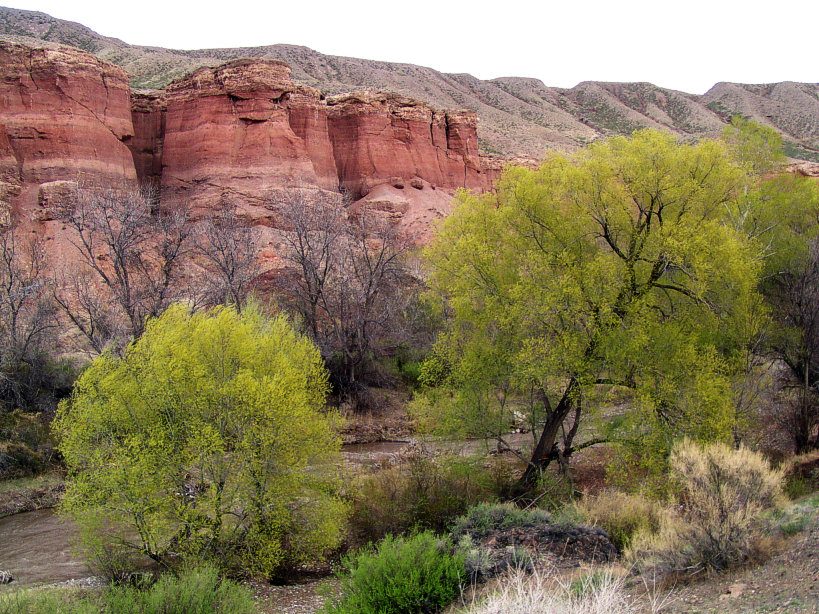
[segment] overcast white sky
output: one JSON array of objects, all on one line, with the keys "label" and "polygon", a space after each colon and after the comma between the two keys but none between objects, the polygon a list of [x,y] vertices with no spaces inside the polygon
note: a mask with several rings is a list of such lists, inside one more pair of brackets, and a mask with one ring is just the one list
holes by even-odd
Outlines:
[{"label": "overcast white sky", "polygon": [[785,0],[762,2],[726,0],[559,0],[482,2],[366,0],[259,0],[133,0],[127,3],[105,0],[0,0],[5,6],[41,11],[62,19],[80,22],[101,34],[122,39],[128,43],[182,49],[247,46],[286,43],[304,45],[323,53],[422,65],[446,72],[466,72],[483,79],[505,76],[535,77],[552,86],[571,87],[582,81],[643,81],[700,95],[718,81],[764,83],[788,80],[818,82],[817,31],[819,24],[819,0]]}]

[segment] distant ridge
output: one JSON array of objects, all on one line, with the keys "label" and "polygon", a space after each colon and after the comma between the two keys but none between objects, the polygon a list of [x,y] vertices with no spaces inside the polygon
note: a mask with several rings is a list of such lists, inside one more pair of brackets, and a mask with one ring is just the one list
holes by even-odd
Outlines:
[{"label": "distant ridge", "polygon": [[618,83],[584,82],[571,89],[548,87],[537,79],[513,77],[481,80],[467,74],[449,74],[414,65],[325,55],[308,48],[291,45],[185,51],[130,45],[116,38],[105,37],[80,24],[57,19],[43,13],[0,7],[0,39],[43,45],[54,43],[80,48],[127,70],[134,88],[159,88],[199,67],[216,65],[238,57],[257,57],[281,59],[291,65],[294,80],[332,94],[364,89],[393,91],[425,101],[438,108],[471,108],[479,113],[479,145],[485,153],[541,159],[551,149],[572,150],[601,137],[628,133],[643,127],[663,128],[681,135],[716,135],[733,114],[740,114],[777,129],[784,139],[787,153],[792,158],[819,162],[819,84],[788,82],[758,85],[718,83],[700,97],[646,83]]}]

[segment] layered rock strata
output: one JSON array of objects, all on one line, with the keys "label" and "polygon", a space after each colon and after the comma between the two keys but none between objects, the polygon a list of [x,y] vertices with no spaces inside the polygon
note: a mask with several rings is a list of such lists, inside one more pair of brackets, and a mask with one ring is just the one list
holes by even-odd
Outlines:
[{"label": "layered rock strata", "polygon": [[397,178],[408,183],[415,177],[436,186],[447,188],[465,187],[472,189],[486,189],[487,182],[482,170],[477,144],[477,116],[473,111],[445,112],[435,111],[424,103],[392,93],[360,92],[328,99],[330,137],[332,141],[340,185],[357,196],[366,196],[374,185],[390,182],[396,184]]},{"label": "layered rock strata", "polygon": [[64,188],[59,182],[68,180],[111,185],[136,181],[137,177],[131,152],[125,144],[133,135],[128,75],[124,70],[101,61],[91,55],[68,48],[35,48],[9,43],[0,43],[0,216],[19,210],[36,219],[49,220],[54,215],[49,209],[53,193]]},{"label": "layered rock strata", "polygon": [[[399,191],[414,184],[415,189],[396,194],[384,189],[378,199],[382,209],[389,200],[397,222],[416,202],[439,209],[446,206],[453,190],[461,187],[486,190],[499,173],[484,167],[477,148],[477,118],[473,111],[439,112],[418,101],[391,93],[363,92],[326,99],[317,90],[291,82],[289,66],[278,60],[235,60],[221,66],[200,68],[190,75],[171,84],[163,94],[134,95],[133,116],[135,136],[131,143],[139,178],[161,184],[163,200],[207,207],[225,195],[251,206],[269,205],[283,189],[304,187],[347,192],[356,199],[368,196],[376,187],[387,185]],[[423,190],[444,190],[433,197],[417,194]]]},{"label": "layered rock strata", "polygon": [[229,198],[257,224],[276,227],[276,203],[286,189],[316,189],[349,194],[363,206],[420,236],[428,234],[433,220],[446,214],[455,188],[487,190],[500,173],[477,154],[477,117],[473,111],[438,111],[418,101],[392,93],[362,92],[325,99],[318,90],[293,83],[288,65],[278,60],[244,59],[199,69],[162,90],[131,93],[126,72],[73,48],[34,48],[4,42],[0,46],[0,224],[16,211],[30,223],[54,221],[77,181],[97,185],[154,184],[164,205],[185,205],[202,212]]}]

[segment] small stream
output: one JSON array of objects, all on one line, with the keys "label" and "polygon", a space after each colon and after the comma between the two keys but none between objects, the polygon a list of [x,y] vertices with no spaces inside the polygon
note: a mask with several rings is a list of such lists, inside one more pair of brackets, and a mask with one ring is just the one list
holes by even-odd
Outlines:
[{"label": "small stream", "polygon": [[[91,576],[92,572],[76,551],[74,544],[77,534],[76,526],[68,519],[58,516],[54,510],[46,509],[0,518],[0,570],[11,572],[15,579],[11,586],[61,582]],[[408,442],[394,441],[343,445],[342,451],[345,461],[352,466],[376,467],[395,458],[407,446]],[[482,442],[439,442],[434,445],[439,449],[446,448],[455,453],[485,451]],[[521,436],[512,436],[516,441]],[[1,586],[0,590],[8,590]]]},{"label": "small stream", "polygon": [[10,571],[16,580],[9,586],[59,582],[91,576],[92,572],[83,561],[74,551],[73,541],[77,534],[76,528],[71,521],[56,514],[54,510],[47,509],[17,514],[0,519],[0,570]]}]

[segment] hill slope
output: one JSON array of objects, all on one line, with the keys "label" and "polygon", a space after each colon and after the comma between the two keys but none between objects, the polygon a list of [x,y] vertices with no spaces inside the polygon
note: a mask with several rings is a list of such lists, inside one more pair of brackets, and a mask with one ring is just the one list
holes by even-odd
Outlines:
[{"label": "hill slope", "polygon": [[201,66],[219,64],[234,58],[253,57],[280,59],[290,64],[294,80],[332,94],[364,89],[394,91],[442,108],[464,107],[476,110],[480,118],[480,145],[485,153],[541,158],[547,149],[574,149],[602,136],[625,134],[642,127],[664,128],[681,135],[714,135],[734,113],[740,113],[779,130],[785,140],[787,153],[794,158],[819,161],[819,84],[785,83],[754,85],[719,83],[701,97],[644,83],[614,83],[584,82],[571,89],[550,88],[537,79],[511,78],[480,80],[468,74],[449,74],[414,65],[325,55],[308,48],[291,45],[185,51],[130,45],[120,40],[101,35],[80,24],[57,19],[42,13],[0,7],[0,38],[40,44],[58,43],[79,48],[124,68],[130,74],[133,88],[159,88]]}]

